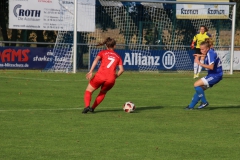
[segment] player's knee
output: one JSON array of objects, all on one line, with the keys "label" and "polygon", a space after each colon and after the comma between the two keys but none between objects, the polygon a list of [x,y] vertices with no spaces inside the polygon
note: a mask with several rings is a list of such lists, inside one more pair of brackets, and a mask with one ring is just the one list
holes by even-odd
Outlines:
[{"label": "player's knee", "polygon": [[91,92],[89,93],[93,93],[95,90],[87,88],[86,87],[86,91]]},{"label": "player's knee", "polygon": [[199,86],[197,82],[195,82],[194,85],[194,87],[198,87]]},{"label": "player's knee", "polygon": [[198,80],[194,83],[194,87],[202,86],[206,85],[205,82],[206,84],[205,79],[202,78]]},{"label": "player's knee", "polygon": [[194,87],[199,87],[203,85],[197,81],[197,82],[194,83]]},{"label": "player's knee", "polygon": [[203,85],[195,82],[194,84],[194,88],[200,87],[204,90],[205,90],[209,87],[207,85]]},{"label": "player's knee", "polygon": [[86,91],[93,92],[97,89],[90,84],[89,83],[86,89]]}]

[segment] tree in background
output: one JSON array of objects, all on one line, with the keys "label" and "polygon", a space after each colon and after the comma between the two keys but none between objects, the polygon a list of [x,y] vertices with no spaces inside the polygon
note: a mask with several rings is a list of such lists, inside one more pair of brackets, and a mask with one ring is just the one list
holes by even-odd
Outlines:
[{"label": "tree in background", "polygon": [[230,2],[236,2],[237,3],[236,8],[236,30],[239,30],[240,28],[240,2],[239,4],[240,1],[238,0],[230,0]]},{"label": "tree in background", "polygon": [[[8,37],[7,33],[7,29],[8,15],[7,16],[8,12],[7,13],[8,9],[8,1],[0,0],[0,25],[3,38],[3,41],[7,41],[9,40]],[[7,46],[9,46],[9,44],[4,44]]]},{"label": "tree in background", "polygon": [[[25,30],[11,29],[7,28],[7,27],[9,20],[8,12],[9,1],[4,0],[0,0],[0,30],[2,34],[2,37],[3,41],[12,41],[31,42],[43,42],[47,43],[48,42],[52,42],[54,43],[56,39],[56,33],[55,31],[51,31],[35,30],[36,31],[30,30]],[[53,47],[53,45],[39,44],[37,44],[37,47]],[[5,43],[5,46],[15,46],[18,44],[16,43]],[[24,44],[23,46],[30,46],[28,43],[28,45]]]}]

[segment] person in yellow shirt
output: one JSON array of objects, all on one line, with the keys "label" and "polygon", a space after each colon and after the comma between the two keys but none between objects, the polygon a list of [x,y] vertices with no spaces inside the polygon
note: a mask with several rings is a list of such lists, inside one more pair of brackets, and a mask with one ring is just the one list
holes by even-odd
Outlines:
[{"label": "person in yellow shirt", "polygon": [[[205,41],[206,38],[210,38],[211,36],[208,32],[208,28],[206,26],[202,25],[200,27],[200,31],[198,32],[197,33],[194,37],[191,45],[191,49],[192,49],[196,48],[195,49],[195,54],[201,54],[200,47],[201,42]],[[195,56],[194,63],[194,78],[198,78],[200,73],[202,69],[202,67],[196,63],[196,58],[199,58],[199,56]],[[200,62],[203,63],[204,63],[204,57],[201,57]],[[195,42],[196,43],[196,47],[195,48],[194,46]]]}]

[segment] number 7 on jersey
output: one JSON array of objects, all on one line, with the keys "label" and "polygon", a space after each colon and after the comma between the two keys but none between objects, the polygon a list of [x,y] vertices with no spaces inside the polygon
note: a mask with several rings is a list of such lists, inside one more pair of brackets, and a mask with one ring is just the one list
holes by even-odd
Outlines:
[{"label": "number 7 on jersey", "polygon": [[107,68],[110,68],[113,63],[114,63],[115,59],[116,58],[108,57],[108,61],[109,59],[110,61],[107,66]]}]

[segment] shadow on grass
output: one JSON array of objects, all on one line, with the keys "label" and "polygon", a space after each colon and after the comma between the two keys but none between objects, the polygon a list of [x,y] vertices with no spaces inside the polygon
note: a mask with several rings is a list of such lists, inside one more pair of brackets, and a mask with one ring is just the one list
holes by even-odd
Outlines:
[{"label": "shadow on grass", "polygon": [[100,109],[96,108],[96,111],[95,109],[94,113],[105,112],[115,112],[124,111],[120,108],[116,109],[104,109],[98,108]]},{"label": "shadow on grass", "polygon": [[140,111],[149,110],[155,110],[165,108],[161,106],[147,106],[145,107],[138,107],[136,108],[136,112]]},{"label": "shadow on grass", "polygon": [[[159,106],[147,106],[145,107],[136,107],[136,110],[132,113],[136,113],[146,110],[152,110],[161,109],[165,107]],[[121,111],[122,113],[123,109],[122,108],[114,109],[100,109],[99,107],[99,110],[96,110],[95,113],[100,112],[117,112]]]},{"label": "shadow on grass", "polygon": [[236,106],[231,106],[217,107],[207,107],[206,109],[210,110],[223,109],[240,109],[240,105]]}]

